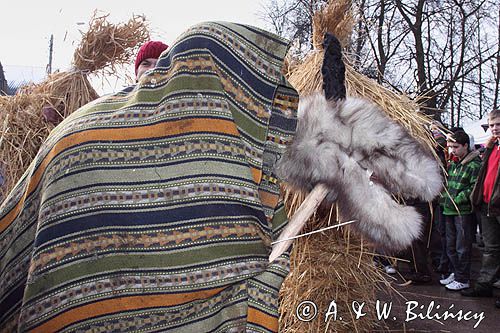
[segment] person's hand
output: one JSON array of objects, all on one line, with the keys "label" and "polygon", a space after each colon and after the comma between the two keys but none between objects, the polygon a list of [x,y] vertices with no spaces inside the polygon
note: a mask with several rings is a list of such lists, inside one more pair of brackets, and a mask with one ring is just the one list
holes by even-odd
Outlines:
[{"label": "person's hand", "polygon": [[495,144],[495,143],[498,139],[498,137],[492,135],[488,140],[486,144],[487,149],[488,148],[492,148]]}]

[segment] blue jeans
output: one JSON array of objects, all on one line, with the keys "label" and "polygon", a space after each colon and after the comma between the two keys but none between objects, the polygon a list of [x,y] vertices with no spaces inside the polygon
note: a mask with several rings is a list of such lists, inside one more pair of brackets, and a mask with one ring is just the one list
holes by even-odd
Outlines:
[{"label": "blue jeans", "polygon": [[484,251],[482,257],[482,264],[479,277],[477,282],[490,287],[500,266],[500,216],[487,216],[487,204],[483,204],[481,208],[481,218],[483,241],[485,245]]},{"label": "blue jeans", "polygon": [[439,271],[444,274],[448,274],[454,271],[451,263],[447,253],[446,227],[446,223],[445,216],[442,212],[442,209],[438,204],[436,210],[435,208],[434,217],[435,221],[434,225],[439,235],[440,254],[438,270]]},{"label": "blue jeans", "polygon": [[473,231],[472,230],[472,214],[466,214],[468,215],[454,216],[445,215],[446,231],[446,248],[449,259],[453,267],[455,275],[455,280],[459,282],[465,283],[469,282],[470,277],[472,242]]}]

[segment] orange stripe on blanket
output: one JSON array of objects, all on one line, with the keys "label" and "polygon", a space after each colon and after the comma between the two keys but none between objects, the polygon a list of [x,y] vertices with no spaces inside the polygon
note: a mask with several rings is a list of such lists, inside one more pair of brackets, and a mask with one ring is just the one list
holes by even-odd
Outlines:
[{"label": "orange stripe on blanket", "polygon": [[279,200],[279,194],[274,194],[263,190],[259,190],[259,195],[261,202],[264,205],[262,206],[272,207],[276,207],[277,204]]},{"label": "orange stripe on blanket", "polygon": [[208,298],[214,296],[226,288],[219,288],[189,293],[184,293],[165,295],[143,296],[136,296],[124,297],[102,301],[82,306],[65,312],[29,331],[35,333],[56,332],[69,325],[82,320],[125,311],[141,310],[139,309],[167,306],[174,306],[199,299]]},{"label": "orange stripe on blanket", "polygon": [[264,327],[273,332],[278,332],[279,324],[278,318],[269,315],[254,308],[250,307],[248,309],[247,319],[248,323],[251,323],[259,325]]},{"label": "orange stripe on blanket", "polygon": [[251,170],[254,182],[257,184],[260,184],[262,177],[262,171],[258,169],[252,167]]},{"label": "orange stripe on blanket", "polygon": [[118,141],[155,138],[180,134],[197,132],[201,131],[219,133],[239,136],[239,133],[233,121],[223,120],[224,119],[197,118],[166,122],[148,126],[127,128],[107,129],[94,129],[72,134],[58,141],[39,166],[35,173],[31,177],[27,190],[20,202],[0,221],[0,232],[6,229],[12,222],[18,214],[26,197],[33,192],[38,185],[47,166],[53,158],[62,151],[79,144],[90,141]]}]

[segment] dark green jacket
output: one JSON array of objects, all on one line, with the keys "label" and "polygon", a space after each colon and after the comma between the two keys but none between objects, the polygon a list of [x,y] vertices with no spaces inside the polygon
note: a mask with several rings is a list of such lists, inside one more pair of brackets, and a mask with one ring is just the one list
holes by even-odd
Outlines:
[{"label": "dark green jacket", "polygon": [[443,206],[443,215],[464,215],[472,213],[472,206],[470,198],[471,193],[477,180],[481,164],[478,151],[471,152],[459,162],[453,162],[449,165],[446,190],[443,194],[442,206]]}]

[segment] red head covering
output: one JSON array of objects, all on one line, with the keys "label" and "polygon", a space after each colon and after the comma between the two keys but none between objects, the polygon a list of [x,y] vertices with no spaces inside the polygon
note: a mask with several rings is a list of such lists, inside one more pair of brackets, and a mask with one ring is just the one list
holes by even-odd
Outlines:
[{"label": "red head covering", "polygon": [[135,62],[135,74],[137,74],[137,70],[141,62],[146,59],[151,58],[158,59],[161,53],[169,47],[165,44],[159,41],[149,41],[144,44],[141,47],[138,52]]}]

